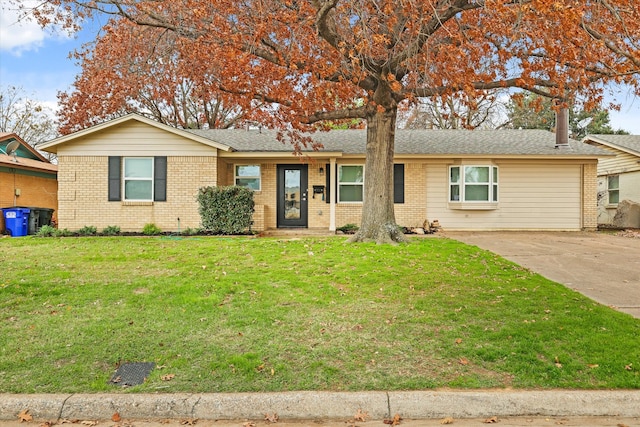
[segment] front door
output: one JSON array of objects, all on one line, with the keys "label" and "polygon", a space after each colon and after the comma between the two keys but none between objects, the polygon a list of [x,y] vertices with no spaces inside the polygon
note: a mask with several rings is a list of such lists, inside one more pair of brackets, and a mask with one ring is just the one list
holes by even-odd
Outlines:
[{"label": "front door", "polygon": [[278,165],[277,170],[277,195],[278,199],[277,206],[277,227],[308,227],[307,211],[308,177],[307,165]]}]

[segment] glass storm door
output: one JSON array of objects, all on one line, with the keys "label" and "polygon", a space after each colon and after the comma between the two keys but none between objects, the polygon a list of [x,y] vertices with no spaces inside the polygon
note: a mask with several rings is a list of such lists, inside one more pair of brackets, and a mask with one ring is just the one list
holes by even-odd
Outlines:
[{"label": "glass storm door", "polygon": [[307,203],[308,183],[307,165],[278,165],[277,170],[278,178],[277,182],[278,190],[277,214],[278,218],[277,223],[277,227],[308,227],[307,213],[308,209]]}]

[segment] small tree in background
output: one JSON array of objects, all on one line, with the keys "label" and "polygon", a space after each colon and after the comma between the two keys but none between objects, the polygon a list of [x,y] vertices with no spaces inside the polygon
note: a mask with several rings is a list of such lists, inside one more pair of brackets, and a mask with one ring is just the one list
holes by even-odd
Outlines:
[{"label": "small tree in background", "polygon": [[[38,143],[52,139],[58,136],[54,112],[49,108],[29,98],[22,88],[14,86],[0,86],[0,132],[14,133],[35,148]],[[42,152],[42,154],[50,160],[56,159],[54,154]]]},{"label": "small tree in background", "polygon": [[[552,100],[539,95],[528,93],[519,93],[512,96],[507,107],[509,122],[509,127],[517,129],[537,129],[550,130],[555,127],[555,113]],[[569,110],[569,125],[572,138],[581,139],[588,134],[629,134],[622,129],[614,130],[610,125],[609,111],[594,107],[588,110],[575,103]]]}]

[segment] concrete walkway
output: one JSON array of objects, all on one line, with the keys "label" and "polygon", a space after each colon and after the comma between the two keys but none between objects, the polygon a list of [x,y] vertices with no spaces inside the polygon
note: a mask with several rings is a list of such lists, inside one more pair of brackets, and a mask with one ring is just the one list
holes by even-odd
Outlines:
[{"label": "concrete walkway", "polygon": [[488,250],[579,292],[598,302],[634,316],[640,319],[640,238],[625,237],[603,232],[442,232],[443,236]]}]

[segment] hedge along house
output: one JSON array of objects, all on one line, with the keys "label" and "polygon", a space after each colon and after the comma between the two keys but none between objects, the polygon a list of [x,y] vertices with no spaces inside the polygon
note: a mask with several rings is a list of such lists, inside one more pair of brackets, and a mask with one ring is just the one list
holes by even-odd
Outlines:
[{"label": "hedge along house", "polygon": [[597,171],[598,181],[598,224],[605,225],[612,225],[626,227],[640,227],[639,213],[635,213],[635,217],[621,218],[626,215],[616,215],[624,203],[632,202],[640,205],[640,135],[588,135],[583,139],[584,143],[601,148],[609,152],[611,156],[600,160]]},{"label": "hedge along house", "polygon": [[[140,231],[146,223],[154,223],[166,232],[200,225],[196,198],[199,188],[206,186],[244,185],[255,191],[254,231],[293,227],[332,230],[349,223],[358,224],[361,216],[363,188],[367,173],[364,167],[366,130],[344,130],[316,133],[311,136],[324,146],[321,150],[304,152],[302,158],[292,155],[292,147],[277,140],[275,132],[264,130],[185,130],[175,129],[136,115],[128,115],[103,124],[47,142],[40,148],[57,154],[59,165],[59,226],[73,230],[90,224],[99,228],[117,224],[122,230]],[[602,150],[571,140],[558,144],[553,133],[535,130],[487,131],[400,131],[396,132],[394,167],[395,209],[397,224],[409,227],[421,227],[425,220],[438,220],[444,228],[452,230],[575,230],[596,228],[596,168],[599,156],[606,155]]]},{"label": "hedge along house", "polygon": [[[57,210],[57,174],[58,168],[31,146],[14,133],[0,133],[0,208],[4,208],[18,206],[27,207],[31,206],[52,209]],[[4,216],[0,213],[0,233],[5,231]]]}]

